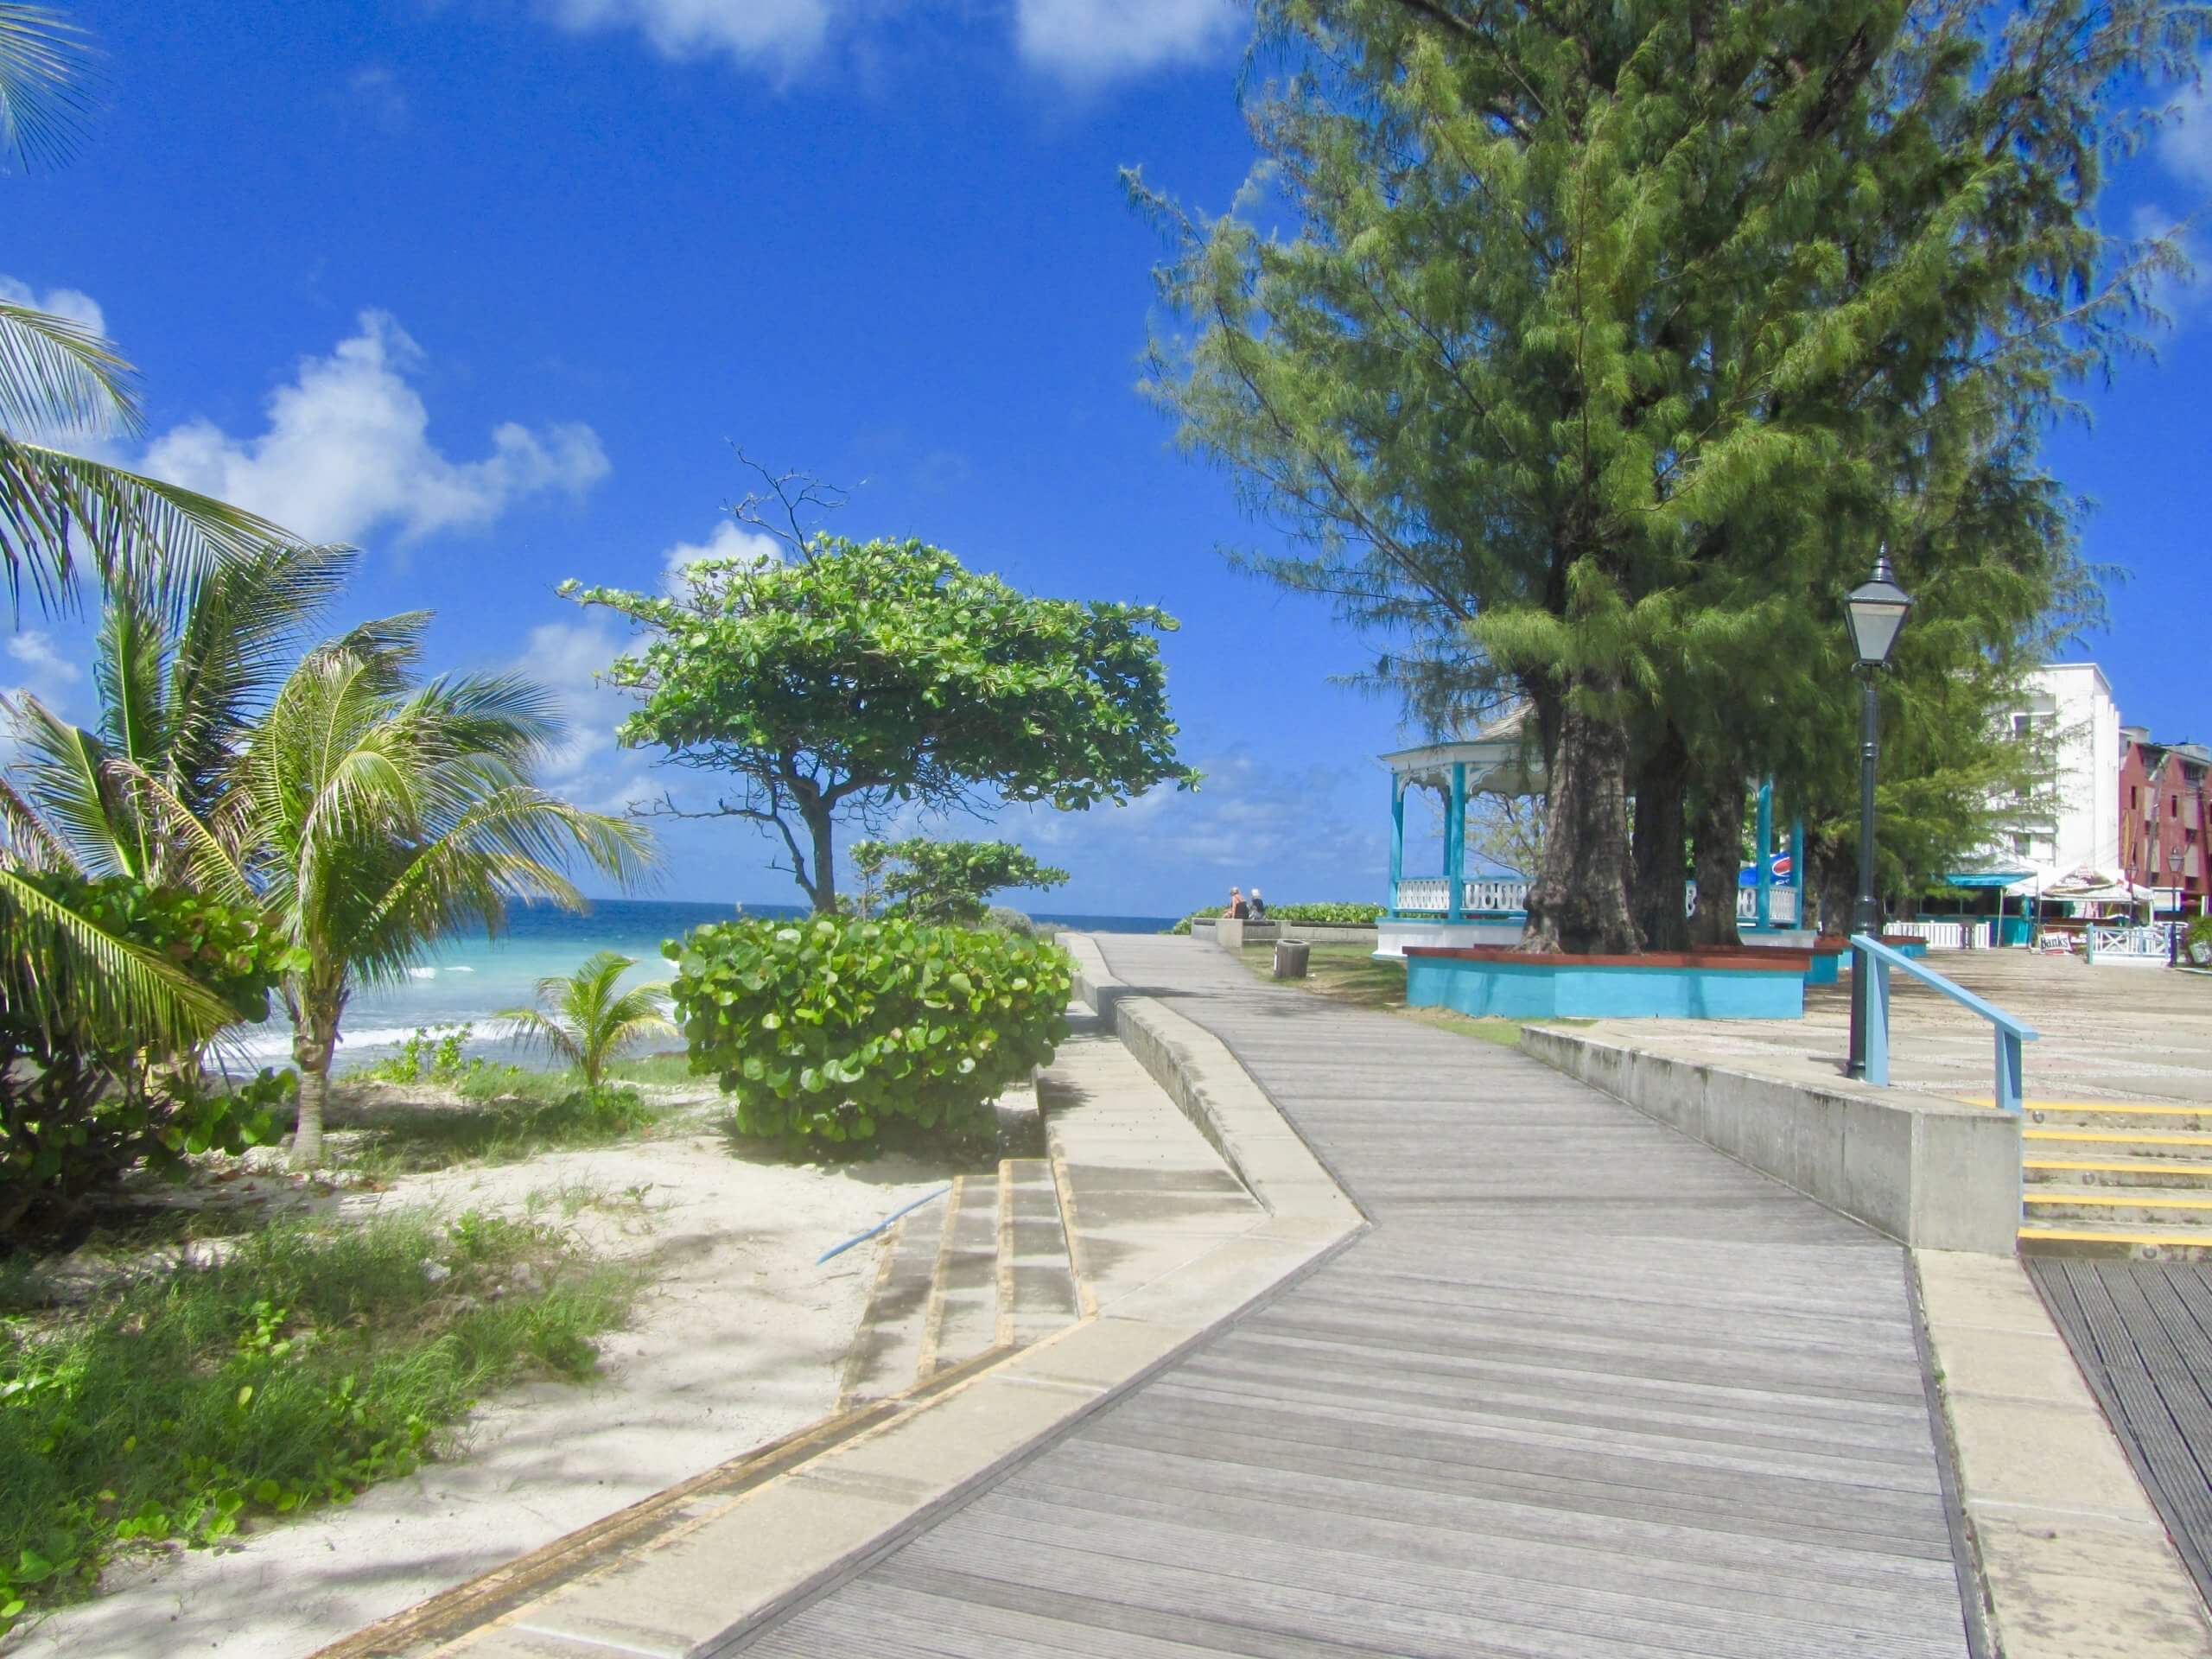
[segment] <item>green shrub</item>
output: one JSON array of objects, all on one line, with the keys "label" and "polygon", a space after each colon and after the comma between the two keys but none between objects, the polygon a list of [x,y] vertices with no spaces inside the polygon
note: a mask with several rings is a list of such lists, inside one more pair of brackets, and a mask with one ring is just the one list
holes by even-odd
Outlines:
[{"label": "green shrub", "polygon": [[2192,963],[2201,966],[2212,963],[2212,916],[2200,916],[2190,924],[2184,938],[2184,956]]},{"label": "green shrub", "polygon": [[591,1338],[622,1319],[633,1284],[627,1271],[593,1263],[550,1229],[472,1212],[447,1224],[417,1211],[336,1228],[288,1221],[245,1240],[221,1266],[124,1285],[79,1313],[0,1319],[0,1632],[29,1605],[81,1594],[118,1546],[168,1541],[213,1543],[248,1521],[345,1498],[442,1450],[446,1433],[485,1392],[519,1375],[588,1376],[595,1361]]},{"label": "green shrub", "polygon": [[1385,906],[1375,903],[1344,901],[1294,903],[1268,908],[1268,919],[1318,925],[1373,925],[1384,912]]},{"label": "green shrub", "polygon": [[[0,976],[0,1247],[23,1243],[67,1249],[89,1227],[93,1200],[141,1160],[161,1174],[180,1173],[184,1155],[214,1148],[236,1153],[276,1134],[271,1109],[286,1096],[291,1074],[265,1071],[241,1088],[226,1088],[204,1072],[190,1046],[172,1036],[129,1028],[104,1015],[96,987],[72,982],[68,957],[33,963],[67,1018],[49,1023],[35,1017]],[[238,1020],[260,1020],[269,1013],[270,989],[294,957],[288,946],[263,929],[254,913],[177,887],[151,887],[127,876],[89,879],[68,871],[18,873],[25,883],[119,939],[182,970]]]},{"label": "green shrub", "polygon": [[464,1051],[474,1036],[473,1024],[463,1022],[417,1027],[389,1058],[365,1065],[349,1075],[369,1080],[400,1084],[428,1081],[454,1089],[496,1087],[496,1081],[519,1069],[510,1063],[496,1062],[485,1056],[467,1056]]},{"label": "green shrub", "polygon": [[[1316,901],[1268,906],[1266,920],[1319,925],[1370,925],[1376,922],[1388,907],[1377,903],[1346,901]],[[1175,924],[1167,932],[1176,936],[1190,935],[1193,921],[1217,919],[1225,907],[1209,907],[1195,911]]]},{"label": "green shrub", "polygon": [[799,922],[746,921],[709,925],[664,947],[680,970],[671,988],[696,1073],[715,1073],[736,1105],[738,1131],[800,1146],[868,1141],[894,1121],[955,1139],[991,1132],[990,1102],[1050,1056],[1066,1031],[1064,1013],[1073,980],[1068,958],[1052,944],[1007,932],[921,926],[904,920],[817,917]]}]

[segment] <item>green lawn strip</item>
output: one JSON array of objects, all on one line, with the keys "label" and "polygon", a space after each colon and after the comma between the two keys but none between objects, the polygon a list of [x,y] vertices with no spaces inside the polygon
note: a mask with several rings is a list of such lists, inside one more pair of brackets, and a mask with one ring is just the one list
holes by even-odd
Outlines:
[{"label": "green lawn strip", "polygon": [[243,1239],[222,1265],[123,1286],[73,1311],[41,1311],[0,1304],[0,1631],[29,1609],[84,1595],[117,1549],[172,1541],[207,1544],[255,1522],[351,1496],[451,1449],[454,1428],[484,1394],[529,1375],[584,1378],[596,1365],[593,1338],[624,1319],[637,1284],[633,1269],[594,1261],[550,1228],[469,1212],[450,1221],[410,1212],[337,1225],[282,1221]]},{"label": "green lawn strip", "polygon": [[[1274,982],[1505,1046],[1517,1046],[1524,1021],[1503,1017],[1473,1017],[1440,1007],[1408,1007],[1406,1001],[1406,971],[1402,961],[1376,958],[1365,944],[1315,943],[1308,947],[1308,975],[1305,979]],[[1255,976],[1273,980],[1274,945],[1246,944],[1239,957]],[[1560,1019],[1542,1021],[1546,1025],[1576,1027],[1594,1023],[1589,1020]]]},{"label": "green lawn strip", "polygon": [[[594,1098],[586,1094],[577,1080],[549,1073],[524,1073],[545,1083],[460,1106],[399,1103],[368,1106],[359,1116],[364,1139],[331,1155],[332,1165],[379,1180],[468,1163],[493,1165],[521,1161],[542,1154],[613,1144],[649,1130],[664,1114],[633,1088],[611,1085]],[[478,1092],[471,1083],[458,1090],[466,1101]]]}]

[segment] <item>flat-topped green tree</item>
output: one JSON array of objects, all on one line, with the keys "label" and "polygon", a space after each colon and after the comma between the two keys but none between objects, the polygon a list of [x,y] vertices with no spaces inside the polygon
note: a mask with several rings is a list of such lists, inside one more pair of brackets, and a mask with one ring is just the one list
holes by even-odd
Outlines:
[{"label": "flat-topped green tree", "polygon": [[818,913],[837,911],[836,829],[844,823],[873,830],[902,804],[943,811],[996,802],[1046,802],[1066,810],[1128,799],[1164,782],[1189,788],[1197,776],[1177,760],[1156,636],[1178,626],[1158,607],[1031,597],[920,541],[857,541],[817,534],[790,562],[706,561],[690,567],[680,597],[564,583],[567,597],[632,618],[646,637],[603,677],[640,699],[619,731],[626,747],[663,749],[670,765],[729,777],[736,787],[703,809],[663,799],[660,814],[748,820],[782,839],[792,878]]},{"label": "flat-topped green tree", "polygon": [[979,842],[913,837],[893,842],[863,842],[853,847],[853,865],[866,890],[880,897],[882,914],[904,917],[925,925],[976,925],[989,913],[991,894],[1008,889],[1048,889],[1067,882],[1070,872],[1039,863],[1017,845],[1001,842]]}]

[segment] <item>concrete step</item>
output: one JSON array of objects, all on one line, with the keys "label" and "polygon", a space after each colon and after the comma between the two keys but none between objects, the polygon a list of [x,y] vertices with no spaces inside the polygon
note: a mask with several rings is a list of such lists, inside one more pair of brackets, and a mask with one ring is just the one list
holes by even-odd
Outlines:
[{"label": "concrete step", "polygon": [[991,1352],[1025,1345],[1076,1321],[1080,1303],[1053,1167],[1047,1158],[1003,1159],[995,1172],[956,1177],[945,1198],[902,1217],[879,1246],[878,1273],[849,1352],[840,1400],[840,1410],[899,1395]]},{"label": "concrete step", "polygon": [[2184,1132],[2212,1132],[2212,1106],[2183,1103],[2111,1102],[2031,1103],[2024,1108],[2024,1128]]},{"label": "concrete step", "polygon": [[2183,1192],[2212,1193],[2212,1162],[2196,1162],[2180,1157],[2142,1154],[2127,1142],[2108,1150],[2097,1148],[2047,1149],[2038,1143],[2029,1143],[2024,1160],[2024,1175],[2031,1189],[2044,1185],[2118,1188],[2152,1188]]},{"label": "concrete step", "polygon": [[2182,1162],[2212,1162],[2212,1134],[2163,1128],[2073,1128],[2029,1125],[2023,1128],[2024,1156],[2032,1157],[2094,1158],[2098,1157],[2164,1158]]},{"label": "concrete step", "polygon": [[2199,1230],[2170,1228],[2103,1227],[2086,1224],[2023,1225],[2019,1232],[2020,1249],[2026,1254],[2181,1262],[2212,1262],[2212,1229]]},{"label": "concrete step", "polygon": [[2093,1230],[2188,1231],[2202,1226],[2212,1240],[2212,1193],[2147,1187],[2099,1187],[2038,1184],[2027,1186],[2023,1192],[2023,1221],[2031,1227],[2081,1224]]}]

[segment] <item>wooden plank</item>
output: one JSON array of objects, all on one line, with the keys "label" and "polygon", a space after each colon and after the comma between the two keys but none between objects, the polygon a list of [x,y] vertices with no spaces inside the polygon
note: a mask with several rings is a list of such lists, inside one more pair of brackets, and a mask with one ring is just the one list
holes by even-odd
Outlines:
[{"label": "wooden plank", "polygon": [[[1389,1654],[1416,1659],[1821,1659],[1840,1651],[1959,1659],[1967,1651],[1926,1397],[1897,1247],[1734,1162],[1508,1050],[1255,982],[1226,957],[1179,942],[1109,939],[1109,961],[1226,1043],[1361,1204],[1374,1228],[1332,1263],[1240,1321],[748,1648],[768,1659],[1014,1651],[1092,1659],[1342,1659]],[[2186,1303],[2138,1298],[2147,1310],[2186,1316]]]}]

